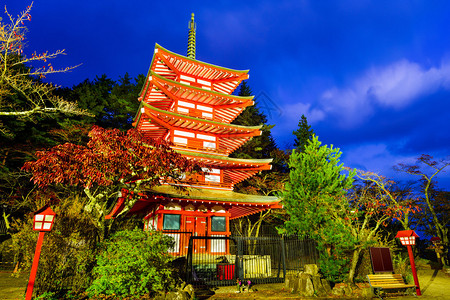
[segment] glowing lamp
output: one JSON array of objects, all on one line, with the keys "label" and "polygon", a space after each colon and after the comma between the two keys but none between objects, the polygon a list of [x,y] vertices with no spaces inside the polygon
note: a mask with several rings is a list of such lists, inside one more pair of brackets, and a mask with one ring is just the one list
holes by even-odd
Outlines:
[{"label": "glowing lamp", "polygon": [[416,237],[420,237],[412,230],[406,230],[404,231],[399,231],[396,236],[396,238],[399,238],[402,245],[405,246],[410,246],[415,245],[415,243]]},{"label": "glowing lamp", "polygon": [[53,226],[54,220],[56,215],[48,205],[46,205],[34,213],[34,215],[33,230],[40,231],[51,231]]},{"label": "glowing lamp", "polygon": [[56,214],[52,210],[48,204],[47,204],[34,213],[33,224],[33,230],[39,231],[37,243],[29,280],[25,297],[25,300],[31,300],[32,298],[33,290],[39,261],[41,250],[42,245],[45,233],[52,230],[53,225]]},{"label": "glowing lamp", "polygon": [[402,245],[407,247],[409,258],[414,280],[416,287],[416,293],[419,297],[421,294],[421,292],[416,270],[414,259],[414,257],[411,246],[415,245],[416,240],[419,236],[412,230],[405,230],[403,231],[398,231],[396,238],[399,238]]}]

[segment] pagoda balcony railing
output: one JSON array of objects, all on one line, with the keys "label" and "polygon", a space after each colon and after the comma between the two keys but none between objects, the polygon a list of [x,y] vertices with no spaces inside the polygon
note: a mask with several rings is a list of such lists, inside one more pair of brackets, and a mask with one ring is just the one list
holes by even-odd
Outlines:
[{"label": "pagoda balcony railing", "polygon": [[225,155],[229,154],[227,152],[228,149],[226,147],[220,146],[218,148],[204,147],[203,148],[202,142],[192,141],[191,140],[189,145],[177,143],[174,143],[177,148],[182,148],[188,150],[192,150],[196,152],[210,153],[213,154]]},{"label": "pagoda balcony railing", "polygon": [[192,180],[187,179],[172,184],[178,185],[185,186],[183,185],[190,186],[212,188],[212,189],[216,188],[231,190],[232,188],[232,184],[230,183],[207,182],[206,181]]},{"label": "pagoda balcony railing", "polygon": [[[180,111],[177,110],[176,113],[192,117],[208,120],[214,121],[216,122],[227,123],[224,119],[216,116],[214,117],[209,117],[202,114],[202,111],[189,111],[189,113],[184,112]],[[209,113],[208,111],[207,113]]]}]

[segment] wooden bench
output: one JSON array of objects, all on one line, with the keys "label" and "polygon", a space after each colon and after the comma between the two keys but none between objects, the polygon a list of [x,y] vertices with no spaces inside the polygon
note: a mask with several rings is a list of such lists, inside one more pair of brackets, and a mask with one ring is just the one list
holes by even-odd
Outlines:
[{"label": "wooden bench", "polygon": [[377,293],[380,298],[380,291],[383,290],[401,289],[416,288],[415,284],[407,284],[405,283],[401,274],[370,274],[366,276],[368,277],[369,283],[372,288],[377,290]]}]

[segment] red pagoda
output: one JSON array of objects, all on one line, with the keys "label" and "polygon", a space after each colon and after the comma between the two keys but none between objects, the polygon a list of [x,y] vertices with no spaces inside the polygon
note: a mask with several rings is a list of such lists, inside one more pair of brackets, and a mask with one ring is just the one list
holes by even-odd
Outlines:
[{"label": "red pagoda", "polygon": [[[230,124],[246,107],[254,104],[253,97],[239,97],[231,94],[242,81],[248,78],[248,71],[233,70],[209,64],[195,59],[195,28],[194,17],[192,13],[189,36],[188,55],[184,56],[171,52],[156,44],[153,57],[147,77],[139,98],[141,104],[135,120],[134,125],[146,135],[152,138],[162,138],[173,143],[173,149],[187,158],[203,162],[207,166],[199,176],[183,178],[182,183],[176,184],[186,187],[180,191],[172,183],[158,186],[147,192],[131,211],[139,211],[146,210],[145,229],[161,230],[174,237],[176,244],[172,254],[182,255],[187,252],[187,240],[191,234],[199,235],[225,237],[230,235],[229,221],[265,210],[280,207],[278,198],[244,194],[233,192],[234,185],[262,171],[271,169],[271,159],[246,159],[230,158],[229,155],[253,137],[261,134],[261,126],[252,127]],[[228,246],[225,241],[210,243],[198,241],[194,246],[197,253],[226,254]]]}]

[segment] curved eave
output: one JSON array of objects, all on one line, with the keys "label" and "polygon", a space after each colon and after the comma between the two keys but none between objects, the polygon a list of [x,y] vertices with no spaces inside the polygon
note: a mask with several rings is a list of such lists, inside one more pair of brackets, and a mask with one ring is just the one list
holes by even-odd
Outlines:
[{"label": "curved eave", "polygon": [[[246,165],[250,167],[252,166],[256,166],[267,165],[271,163],[274,159],[247,159],[233,158],[221,156],[202,153],[197,153],[188,151],[176,150],[175,151],[185,156],[193,157],[194,158],[203,159],[222,162],[226,164],[233,164],[241,166],[245,166]],[[269,165],[269,169],[270,169],[270,165]]]},{"label": "curved eave", "polygon": [[232,191],[221,191],[202,189],[189,188],[182,191],[178,191],[170,186],[160,186],[152,188],[151,193],[158,196],[166,199],[170,201],[182,201],[201,204],[214,205],[222,205],[230,207],[228,211],[230,214],[230,219],[234,219],[250,215],[269,209],[278,209],[283,207],[279,204],[281,200],[277,197],[269,196],[253,195],[237,193]]},{"label": "curved eave", "polygon": [[[212,90],[227,94],[231,94],[235,90],[242,80],[248,79],[248,70],[235,70],[213,65],[183,56],[169,51],[156,44],[151,64],[146,77],[150,76],[150,72],[153,71],[162,76],[169,79],[176,79],[183,75],[190,76],[194,76],[196,79],[205,81],[210,83]],[[140,94],[141,98],[146,87],[144,86]]]},{"label": "curved eave", "polygon": [[[146,93],[148,93],[151,85],[151,80],[155,77],[159,81],[182,89],[187,92],[192,92],[197,94],[201,94],[208,95],[212,98],[216,98],[227,99],[230,103],[225,103],[221,105],[235,104],[240,103],[249,103],[248,105],[254,105],[254,96],[239,96],[226,94],[189,85],[172,80],[159,75],[152,71],[151,70],[147,79],[150,83],[147,87]],[[207,103],[205,104],[209,104],[213,106],[219,105],[221,104]],[[182,95],[181,99],[182,98],[190,100]],[[201,103],[205,103],[204,101]]]},{"label": "curved eave", "polygon": [[[153,138],[164,138],[171,129],[178,130],[188,131],[199,134],[212,134],[217,137],[218,144],[218,148],[212,152],[217,152],[221,155],[227,155],[239,148],[254,136],[261,135],[260,126],[249,127],[231,124],[219,123],[214,122],[185,116],[186,115],[172,114],[167,118],[168,112],[161,110],[158,114],[145,109],[145,104],[141,102],[141,107],[145,110],[143,113],[140,109],[133,125],[147,136]],[[183,145],[177,145],[176,147],[184,149]],[[199,149],[191,149],[191,151],[199,151]],[[205,149],[200,152],[209,152]]]},{"label": "curved eave", "polygon": [[246,205],[252,204],[257,205],[277,205],[282,200],[275,196],[268,196],[244,194],[231,191],[225,191],[205,189],[195,188],[180,189],[169,185],[162,185],[160,186],[156,186],[147,191],[156,194],[163,195],[167,197],[173,197],[187,199],[192,199],[215,202],[215,201],[219,201],[223,203]]},{"label": "curved eave", "polygon": [[[168,185],[163,185],[154,187],[141,193],[141,197],[131,209],[129,214],[145,214],[150,210],[154,209],[155,205],[176,201],[188,203],[194,203],[213,206],[220,205],[227,207],[230,214],[230,219],[234,219],[254,214],[269,209],[278,209],[283,207],[280,204],[281,199],[277,197],[271,196],[253,195],[238,193],[231,191],[222,191],[206,189],[192,188],[181,189]],[[113,219],[124,209],[124,198],[120,197],[111,212],[106,217],[106,219]],[[126,191],[122,192],[126,195]]]},{"label": "curved eave", "polygon": [[185,84],[168,79],[151,71],[151,76],[147,78],[148,82],[146,84],[145,90],[139,99],[142,101],[160,109],[168,111],[174,111],[173,104],[179,100],[195,104],[206,105],[214,110],[214,121],[225,123],[230,123],[249,106],[254,105],[253,96],[248,96],[244,97],[226,94],[205,89]]},{"label": "curved eave", "polygon": [[191,159],[200,161],[209,167],[223,169],[224,182],[232,186],[249,178],[261,171],[270,170],[272,166],[270,164],[273,159],[242,159],[219,156],[201,153],[194,153],[186,151],[180,151],[175,149],[175,151],[188,158]]},{"label": "curved eave", "polygon": [[[141,102],[140,112],[145,114],[156,122],[165,123],[169,127],[185,128],[191,130],[209,132],[218,135],[229,135],[229,137],[234,134],[239,134],[251,136],[256,136],[261,134],[262,125],[258,126],[246,126],[223,123],[210,120],[197,118],[171,112],[160,109],[146,103]],[[167,117],[172,119],[169,121],[163,120],[157,116]]]}]

